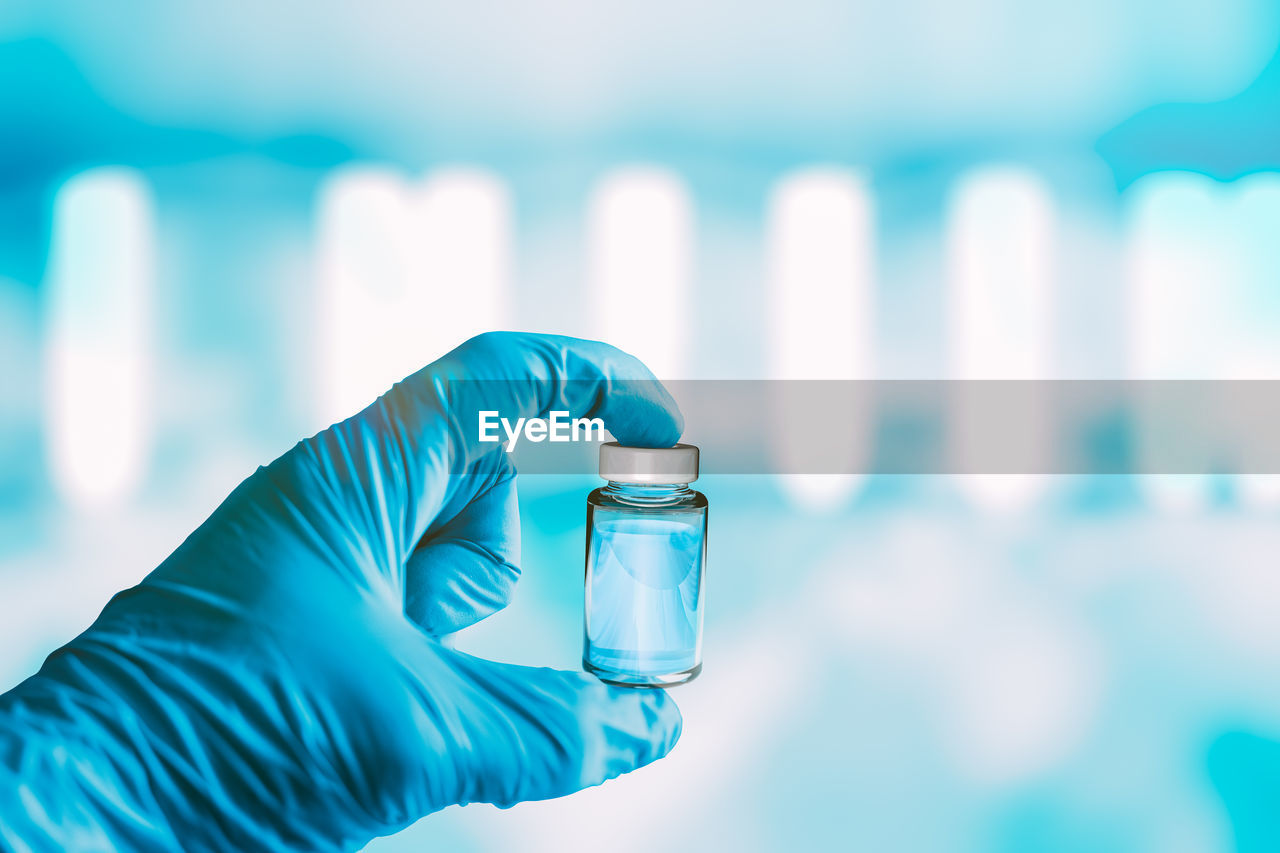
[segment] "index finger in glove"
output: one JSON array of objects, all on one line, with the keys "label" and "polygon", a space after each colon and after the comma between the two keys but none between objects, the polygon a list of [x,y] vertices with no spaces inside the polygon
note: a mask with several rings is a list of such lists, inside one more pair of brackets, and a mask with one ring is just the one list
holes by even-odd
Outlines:
[{"label": "index finger in glove", "polygon": [[[502,445],[481,443],[475,423],[458,416],[481,402],[466,395],[484,392],[483,407],[502,412],[505,417],[540,417],[554,410],[567,412],[570,417],[599,417],[621,443],[642,446],[669,446],[679,440],[683,422],[674,400],[642,362],[607,344],[568,337],[508,332],[482,334],[396,385],[365,410],[306,441],[288,455],[301,454],[321,481],[306,496],[313,518],[343,527],[338,535],[355,533],[354,551],[375,561],[377,570],[397,578],[415,547],[427,533],[451,521],[475,498],[505,476],[494,475],[510,462],[494,460]],[[484,550],[490,545],[482,539],[471,543]]]}]

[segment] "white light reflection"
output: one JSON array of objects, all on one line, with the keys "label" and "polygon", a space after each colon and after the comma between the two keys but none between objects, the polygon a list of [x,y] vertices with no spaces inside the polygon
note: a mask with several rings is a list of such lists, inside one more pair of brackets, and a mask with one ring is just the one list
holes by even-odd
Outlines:
[{"label": "white light reflection", "polygon": [[[950,352],[949,363],[952,377],[960,380],[1040,380],[1049,378],[1050,363],[1053,205],[1042,182],[1024,171],[1011,168],[989,168],[967,175],[955,190],[950,207],[947,226]],[[976,473],[959,478],[960,488],[980,505],[988,509],[1011,510],[1027,505],[1044,488],[1042,479],[1033,475]],[[963,459],[983,456],[984,424],[993,414],[975,409],[975,397],[961,393],[950,411],[949,437],[953,462],[963,471]],[[1047,459],[1051,429],[1045,407],[1031,403],[1023,411],[997,414],[1019,420],[1023,446],[1007,450],[1030,462]]]},{"label": "white light reflection", "polygon": [[468,169],[441,170],[419,185],[397,174],[380,170],[350,170],[332,179],[321,194],[319,237],[321,292],[318,401],[323,423],[332,422],[352,415],[394,384],[475,334],[504,326],[509,293],[510,203],[503,184],[486,173]]},{"label": "white light reflection", "polygon": [[119,503],[139,487],[151,443],[150,376],[153,240],[153,216],[150,195],[137,173],[120,168],[103,168],[79,174],[60,188],[55,201],[47,289],[46,383],[45,412],[48,425],[50,462],[55,486],[69,503],[86,507]]},{"label": "white light reflection", "polygon": [[678,178],[658,168],[635,166],[609,174],[593,192],[588,215],[588,286],[592,323],[589,333],[641,359],[661,380],[688,378],[693,226],[692,206],[687,190]]},{"label": "white light reflection", "polygon": [[[864,181],[849,172],[835,169],[815,169],[788,176],[775,187],[768,209],[769,295],[768,303],[769,359],[775,380],[854,380],[873,378],[872,302],[873,250],[871,201]],[[785,493],[796,505],[813,511],[833,510],[843,504],[862,482],[861,475],[786,475],[780,481]],[[869,452],[871,423],[867,409],[844,411],[838,421],[847,425],[844,441],[831,447],[833,470],[857,470],[864,466]],[[807,429],[806,413],[780,399],[773,408],[780,437],[774,452],[781,468],[786,471],[790,443]],[[787,396],[787,383],[779,383],[781,395]]]},{"label": "white light reflection", "polygon": [[[1280,263],[1280,176],[1256,174],[1226,185],[1197,174],[1170,172],[1150,176],[1135,184],[1130,212],[1131,340],[1130,356],[1131,374],[1138,379],[1272,379],[1280,377],[1280,306],[1274,298],[1275,271]],[[1152,475],[1143,483],[1152,501],[1168,509],[1184,511],[1205,506],[1209,484],[1203,475]],[[1280,501],[1277,477],[1237,472],[1241,498],[1247,503],[1266,506]],[[1160,414],[1142,431],[1141,449],[1152,455],[1166,430],[1157,430]]]}]

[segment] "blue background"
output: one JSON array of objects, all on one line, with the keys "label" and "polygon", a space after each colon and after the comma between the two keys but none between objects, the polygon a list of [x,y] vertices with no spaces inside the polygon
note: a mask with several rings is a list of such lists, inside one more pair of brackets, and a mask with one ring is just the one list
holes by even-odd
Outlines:
[{"label": "blue background", "polygon": [[[92,620],[111,593],[145,575],[248,473],[335,418],[324,315],[326,227],[341,189],[380,179],[407,192],[450,174],[506,199],[501,305],[451,322],[471,297],[387,254],[366,285],[403,278],[427,307],[412,359],[429,360],[487,323],[596,338],[623,322],[593,301],[591,198],[619,169],[657,169],[687,200],[691,272],[673,310],[682,317],[678,379],[774,376],[768,221],[776,187],[815,168],[855,175],[871,214],[873,309],[846,333],[866,338],[877,377],[953,376],[954,302],[948,298],[958,188],[989,174],[1011,174],[1046,205],[1052,251],[1039,256],[1053,292],[1046,376],[1118,378],[1135,375],[1133,341],[1141,328],[1172,341],[1140,374],[1271,377],[1280,372],[1280,199],[1280,7],[1250,0],[1047,4],[994,0],[699,2],[112,4],[7,0],[0,7],[0,685],[14,685]],[[988,506],[954,478],[875,478],[819,500],[770,477],[705,478],[712,513],[704,675],[677,693],[687,724],[676,753],[653,768],[559,802],[446,810],[369,849],[532,850],[651,849],[1195,850],[1280,848],[1280,570],[1279,502],[1232,479],[1172,483],[1047,477],[1015,505]],[[537,476],[522,482],[525,576],[512,607],[461,636],[462,647],[505,660],[576,667],[580,651],[582,524],[590,478]],[[148,284],[135,299],[111,275],[66,283],[52,257],[114,258],[58,232],[69,189],[105,183],[142,204]],[[106,303],[142,320],[120,340],[146,387],[140,398],[101,393],[69,427],[53,373],[66,316],[96,321]],[[96,499],[92,474],[60,469],[59,429],[92,431],[121,419],[147,427]],[[1133,298],[1145,246],[1184,248],[1204,264],[1168,260],[1167,303]],[[378,394],[383,370],[411,369],[391,358],[354,378],[355,396]],[[653,363],[666,356],[638,327],[625,344]],[[996,237],[989,265],[1023,269]]]}]

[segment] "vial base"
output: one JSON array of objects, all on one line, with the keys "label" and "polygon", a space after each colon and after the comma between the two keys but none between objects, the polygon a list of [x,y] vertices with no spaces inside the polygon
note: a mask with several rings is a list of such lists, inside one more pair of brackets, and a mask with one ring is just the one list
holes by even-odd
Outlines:
[{"label": "vial base", "polygon": [[698,676],[702,669],[701,663],[681,672],[666,674],[639,674],[632,672],[613,670],[594,665],[590,660],[583,658],[583,669],[605,682],[617,686],[648,688],[662,688],[680,685],[689,682]]}]

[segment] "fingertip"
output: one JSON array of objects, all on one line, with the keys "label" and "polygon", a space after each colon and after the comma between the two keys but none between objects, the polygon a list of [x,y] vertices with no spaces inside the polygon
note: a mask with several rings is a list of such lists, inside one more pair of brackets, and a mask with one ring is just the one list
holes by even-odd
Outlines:
[{"label": "fingertip", "polygon": [[614,383],[609,392],[611,399],[611,416],[608,420],[609,430],[617,441],[625,446],[663,448],[677,444],[683,432],[683,417],[674,399],[658,379],[647,380],[627,380]]},{"label": "fingertip", "polygon": [[673,749],[681,734],[683,722],[679,708],[665,690],[620,687],[599,683],[608,699],[601,704],[607,708],[601,729],[609,753],[615,760],[613,771],[603,775],[600,781],[644,766],[665,756]]},{"label": "fingertip", "polygon": [[684,426],[683,416],[674,398],[662,382],[639,357],[605,342],[571,338],[557,338],[564,349],[566,374],[571,377],[586,376],[596,372],[604,381],[601,396],[602,410],[610,432],[622,444],[640,447],[669,447],[679,442]]},{"label": "fingertip", "polygon": [[[601,416],[612,435],[622,444],[641,447],[669,447],[679,442],[683,429],[683,417],[672,395],[641,359],[606,342],[562,336],[514,332],[488,332],[471,339],[445,357],[464,363],[466,375],[475,378],[505,379],[512,382],[512,391],[528,378],[544,385],[544,393],[530,395],[510,410],[529,416],[544,414],[549,405],[565,407],[576,415]],[[505,409],[498,401],[489,400],[493,409]]]},{"label": "fingertip", "polygon": [[465,716],[475,730],[466,738],[474,747],[470,755],[475,793],[465,799],[502,805],[521,800],[538,800],[561,796],[602,783],[641,768],[669,754],[681,735],[682,717],[674,700],[663,690],[611,686],[586,673],[502,664],[454,652],[448,655],[454,667],[489,698]]},{"label": "fingertip", "polygon": [[684,418],[678,404],[666,386],[636,357],[624,353],[625,357],[632,360],[645,376],[629,382],[636,400],[632,408],[636,415],[634,422],[619,423],[620,434],[617,429],[613,430],[615,436],[621,443],[642,447],[669,447],[679,442],[684,429]]},{"label": "fingertip", "polygon": [[673,699],[664,690],[621,687],[607,684],[586,673],[559,673],[576,696],[574,714],[577,718],[581,749],[576,780],[569,786],[570,791],[593,786],[641,768],[666,756],[679,738],[682,726],[682,717]]},{"label": "fingertip", "polygon": [[633,693],[639,693],[645,706],[645,713],[657,752],[655,759],[665,756],[672,750],[679,739],[683,729],[683,717],[678,705],[665,689],[651,689],[637,690],[633,688],[615,688]]}]

